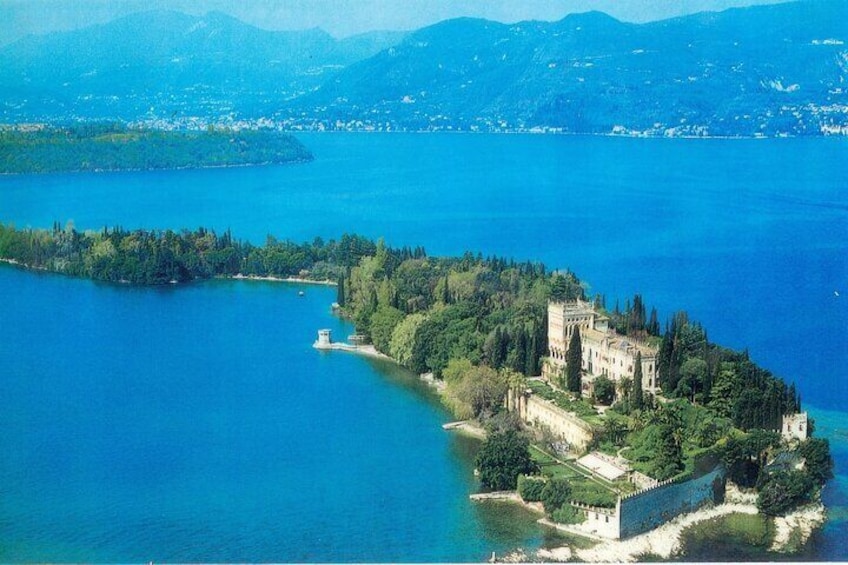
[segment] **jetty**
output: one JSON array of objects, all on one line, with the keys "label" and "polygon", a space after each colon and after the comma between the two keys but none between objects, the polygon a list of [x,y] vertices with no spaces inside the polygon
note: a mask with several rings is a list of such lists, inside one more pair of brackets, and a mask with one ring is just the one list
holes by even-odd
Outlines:
[{"label": "jetty", "polygon": [[324,351],[344,351],[384,359],[391,359],[388,356],[376,350],[373,345],[363,343],[361,336],[356,335],[350,336],[349,340],[354,343],[336,342],[332,340],[330,329],[320,329],[318,332],[318,338],[313,344],[313,348]]},{"label": "jetty", "polygon": [[442,425],[442,428],[447,431],[454,431],[468,435],[480,439],[484,439],[488,436],[486,432],[478,423],[466,420],[460,421],[450,422]]}]

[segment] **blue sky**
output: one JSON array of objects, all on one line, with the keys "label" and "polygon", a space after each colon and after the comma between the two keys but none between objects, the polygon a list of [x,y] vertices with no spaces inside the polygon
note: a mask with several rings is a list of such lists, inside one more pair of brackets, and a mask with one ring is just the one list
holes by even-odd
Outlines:
[{"label": "blue sky", "polygon": [[338,37],[379,29],[404,30],[415,29],[449,18],[463,16],[482,17],[504,22],[511,22],[530,19],[557,20],[570,13],[599,10],[625,21],[642,22],[673,17],[706,10],[722,10],[732,7],[778,2],[782,0],[240,0],[0,0],[0,44],[5,44],[27,34],[72,29],[103,22],[134,12],[155,9],[170,9],[198,15],[214,10],[225,12],[253,25],[267,29],[292,30],[319,27]]}]

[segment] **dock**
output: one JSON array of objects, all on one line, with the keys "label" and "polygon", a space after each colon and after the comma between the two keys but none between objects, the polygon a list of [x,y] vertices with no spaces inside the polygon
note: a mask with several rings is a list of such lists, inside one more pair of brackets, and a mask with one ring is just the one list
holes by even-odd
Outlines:
[{"label": "dock", "polygon": [[443,430],[453,430],[459,428],[468,422],[466,421],[457,421],[453,422],[450,422],[442,425]]},{"label": "dock", "polygon": [[354,353],[382,359],[391,360],[391,358],[380,352],[372,345],[360,342],[350,343],[332,341],[331,336],[331,330],[327,329],[318,330],[318,338],[313,344],[313,348],[323,351],[342,351]]}]

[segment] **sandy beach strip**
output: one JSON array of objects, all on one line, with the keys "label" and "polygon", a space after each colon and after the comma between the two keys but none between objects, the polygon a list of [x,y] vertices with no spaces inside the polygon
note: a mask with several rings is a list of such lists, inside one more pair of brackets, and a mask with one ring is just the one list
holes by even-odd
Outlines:
[{"label": "sandy beach strip", "polygon": [[282,282],[302,284],[314,284],[324,286],[335,286],[339,283],[327,279],[320,281],[312,279],[306,279],[299,277],[276,277],[268,276],[264,277],[257,275],[244,275],[240,273],[236,275],[221,277],[228,279],[233,279],[239,281],[255,281],[278,282]]},{"label": "sandy beach strip", "polygon": [[272,282],[278,282],[316,285],[329,286],[337,286],[337,282],[329,280],[316,280],[297,277],[276,277],[272,276],[244,275],[240,273],[235,275],[222,277],[237,280],[261,281]]}]

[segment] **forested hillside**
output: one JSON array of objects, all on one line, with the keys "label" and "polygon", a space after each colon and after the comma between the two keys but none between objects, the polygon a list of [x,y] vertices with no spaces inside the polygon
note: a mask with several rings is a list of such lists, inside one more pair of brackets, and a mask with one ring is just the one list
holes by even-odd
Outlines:
[{"label": "forested hillside", "polygon": [[0,128],[0,174],[9,173],[13,174],[92,171],[145,170],[290,163],[311,160],[312,154],[292,136],[276,132],[258,131],[236,131],[228,129],[210,129],[202,131],[167,131],[133,128],[114,123],[82,123],[64,127]]},{"label": "forested hillside", "polygon": [[70,32],[28,37],[0,48],[0,86],[3,90],[0,119],[15,122],[64,118],[142,120],[272,120],[286,127],[320,130],[527,131],[668,136],[758,136],[848,134],[848,92],[843,85],[848,75],[845,22],[848,18],[848,0],[815,0],[763,5],[638,24],[622,22],[599,12],[565,15],[561,20],[504,23],[468,18],[448,20],[408,33],[376,32],[337,41],[319,29],[271,33],[215,12],[199,18],[174,12],[139,13],[104,24]]}]

